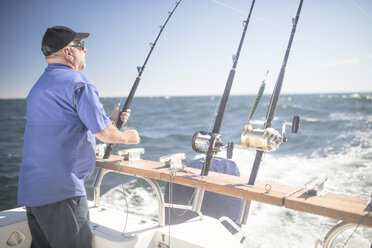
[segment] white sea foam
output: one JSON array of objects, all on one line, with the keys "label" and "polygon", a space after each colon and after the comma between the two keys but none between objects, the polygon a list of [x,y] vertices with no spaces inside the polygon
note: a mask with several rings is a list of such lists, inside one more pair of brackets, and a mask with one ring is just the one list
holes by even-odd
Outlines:
[{"label": "white sea foam", "polygon": [[[126,212],[128,207],[129,212],[138,215],[146,217],[150,219],[157,218],[158,212],[158,206],[156,202],[155,192],[148,192],[142,187],[138,187],[137,180],[130,182],[126,184],[121,184],[109,190],[109,191],[102,195],[101,199],[102,205],[116,210]],[[125,199],[123,192],[123,187],[125,192]]]},{"label": "white sea foam", "polygon": [[321,120],[316,118],[306,117],[302,117],[302,119],[301,117],[302,121],[310,122],[315,123],[323,121]]},{"label": "white sea foam", "polygon": [[360,94],[356,93],[352,94],[351,93],[350,98],[352,98],[361,99],[362,97]]},{"label": "white sea foam", "polygon": [[336,112],[332,112],[334,113],[330,113],[330,116],[331,120],[338,121],[364,121],[367,117],[369,120],[372,116],[367,116],[360,114],[354,113]]},{"label": "white sea foam", "polygon": [[265,120],[263,119],[261,120],[252,120],[249,122],[253,125],[258,126],[263,126],[265,122]]},{"label": "white sea foam", "polygon": [[[307,158],[296,155],[279,156],[274,153],[268,153],[263,157],[257,179],[269,182],[273,182],[298,187],[303,186],[304,183],[315,176],[328,176],[325,186],[326,192],[338,193],[368,199],[372,180],[372,164],[368,160],[364,165],[357,168],[350,168],[350,164],[364,163],[360,157],[359,148],[355,147],[350,149],[348,154],[334,154],[326,157],[322,156],[315,156],[312,158]],[[263,237],[259,239],[255,238],[251,241],[255,247],[313,247],[317,239],[323,239],[325,235],[337,221],[327,218],[308,214],[259,203],[254,203],[250,214],[246,228],[251,237]],[[234,159],[240,169],[241,175],[245,177],[249,176],[253,162],[254,152],[246,150],[241,147],[236,147],[234,154]],[[349,247],[367,247],[370,243],[372,239],[372,232],[368,232],[367,228],[362,228],[360,232],[367,232],[362,237],[361,234],[355,234],[358,241],[354,241]],[[371,153],[371,147],[370,149],[364,153]],[[365,187],[369,182],[369,188]],[[365,246],[357,246],[362,243]]]}]

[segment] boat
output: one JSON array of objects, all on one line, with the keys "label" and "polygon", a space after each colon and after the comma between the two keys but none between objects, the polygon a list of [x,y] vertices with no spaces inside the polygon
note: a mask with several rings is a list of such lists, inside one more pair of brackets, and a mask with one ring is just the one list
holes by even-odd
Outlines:
[{"label": "boat", "polygon": [[[304,183],[302,187],[297,187],[258,180],[253,184],[247,183],[249,178],[215,172],[206,172],[196,168],[192,168],[182,165],[186,154],[181,153],[162,156],[159,161],[145,160],[141,158],[144,149],[138,148],[119,151],[118,155],[112,155],[108,158],[103,158],[104,145],[97,147],[96,167],[98,168],[94,183],[94,200],[89,202],[90,226],[93,234],[92,247],[97,248],[148,248],[153,247],[164,248],[175,247],[180,248],[251,247],[248,236],[245,232],[243,227],[247,224],[249,206],[247,202],[254,201],[279,207],[340,220],[329,232],[322,241],[314,240],[314,247],[319,248],[331,248],[337,236],[346,230],[361,226],[372,227],[372,200],[331,193],[322,191],[327,178],[315,177]],[[158,207],[157,221],[127,212],[122,212],[100,205],[101,192],[100,188],[104,177],[108,173],[116,173],[129,175],[144,179],[151,187],[156,195]],[[30,247],[32,239],[27,222],[26,211],[24,207],[20,207],[0,212],[0,247]],[[238,224],[225,215],[218,219],[207,216],[201,210],[203,203],[204,190],[241,199],[246,203],[242,207]],[[197,193],[190,204],[182,205],[170,202],[165,202],[164,197],[159,181],[187,186],[195,189]],[[191,219],[178,224],[168,224],[165,217],[166,209],[179,209],[195,212],[197,217]],[[267,130],[255,129],[248,125],[247,130],[257,138],[261,139]],[[236,230],[232,233],[223,223],[227,223]],[[199,133],[198,138],[203,139],[206,133]],[[217,130],[215,134],[219,133],[220,122]],[[205,142],[204,147],[208,147],[209,143]],[[235,65],[231,71],[235,74]],[[233,61],[237,63],[237,55]],[[139,73],[143,72],[140,67]]]},{"label": "boat", "polygon": [[[338,194],[327,193],[321,192],[326,178],[312,179],[300,188],[268,182],[259,181],[253,186],[247,184],[247,178],[220,173],[212,172],[206,177],[200,176],[200,169],[186,167],[181,163],[185,156],[181,153],[168,155],[160,158],[160,161],[155,161],[140,159],[144,149],[136,148],[119,151],[119,155],[111,155],[109,159],[102,159],[102,147],[98,146],[96,164],[98,171],[94,183],[94,201],[90,201],[90,226],[93,234],[92,247],[96,248],[107,247],[117,248],[184,247],[250,247],[249,239],[243,229],[226,216],[217,219],[203,215],[199,208],[201,203],[199,198],[195,198],[193,203],[189,206],[178,205],[164,202],[164,196],[158,182],[162,181],[174,183],[221,194],[291,209],[340,220],[338,224],[330,230],[323,241],[313,241],[316,248],[328,248],[333,247],[333,242],[338,235],[346,230],[361,225],[372,228],[372,204],[370,200]],[[110,209],[100,204],[100,188],[103,178],[108,173],[117,173],[135,176],[143,179],[150,184],[157,196],[158,204],[158,217],[157,221],[132,214]],[[30,247],[31,237],[28,227],[25,208],[21,207],[0,212],[0,247]],[[182,223],[169,225],[165,221],[165,207],[195,211],[199,216]],[[222,223],[227,222],[237,230],[233,235]],[[243,218],[240,223],[246,223]]]}]

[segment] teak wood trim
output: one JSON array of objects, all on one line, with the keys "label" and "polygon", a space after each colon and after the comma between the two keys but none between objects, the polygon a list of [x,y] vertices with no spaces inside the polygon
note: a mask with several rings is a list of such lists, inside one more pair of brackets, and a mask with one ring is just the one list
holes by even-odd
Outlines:
[{"label": "teak wood trim", "polygon": [[247,178],[212,172],[206,177],[201,177],[199,169],[187,167],[171,176],[170,168],[163,163],[149,160],[126,161],[122,161],[122,157],[115,155],[111,155],[110,159],[96,159],[96,167],[136,176],[144,177],[169,182],[170,180],[174,183],[196,188],[200,188],[208,191],[241,198],[247,200],[251,200],[273,205],[280,206],[295,210],[323,216],[353,223],[359,223],[367,226],[372,227],[372,216],[367,209],[367,200],[348,196],[328,193],[323,196],[308,196],[301,190],[287,198],[284,196],[297,189],[295,187],[260,181],[257,180],[254,186],[247,185],[248,180]]}]

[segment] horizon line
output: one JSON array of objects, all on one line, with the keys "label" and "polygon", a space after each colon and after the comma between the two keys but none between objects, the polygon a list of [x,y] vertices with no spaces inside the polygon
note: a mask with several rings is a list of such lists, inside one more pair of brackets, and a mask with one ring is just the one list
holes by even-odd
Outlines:
[{"label": "horizon line", "polygon": [[[134,97],[144,97],[142,98],[150,97],[148,98],[155,97],[204,97],[209,96],[218,97],[222,95],[216,94],[187,94],[183,95],[173,94],[166,94],[162,95],[139,95]],[[280,95],[307,95],[320,94],[318,95],[325,94],[367,94],[371,93],[372,95],[372,91],[346,91],[344,92],[326,92],[294,93],[283,93]],[[1,97],[0,95],[0,100],[18,100],[25,99],[28,97]],[[230,96],[254,96],[257,94],[241,94],[231,93]],[[100,98],[125,98],[128,96],[100,96]],[[268,93],[267,93],[262,94],[266,96],[269,95],[273,95]]]}]

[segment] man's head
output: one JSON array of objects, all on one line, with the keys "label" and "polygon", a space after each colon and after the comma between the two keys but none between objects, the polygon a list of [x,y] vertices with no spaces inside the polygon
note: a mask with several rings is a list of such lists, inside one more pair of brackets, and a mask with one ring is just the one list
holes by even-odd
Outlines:
[{"label": "man's head", "polygon": [[53,26],[55,27],[48,28],[45,33],[42,42],[42,47],[41,49],[45,56],[47,57],[63,48],[73,41],[76,40],[80,40],[88,38],[91,35],[88,33],[77,33],[71,29],[67,27],[61,26]]},{"label": "man's head", "polygon": [[84,46],[84,42],[81,40],[87,38],[91,35],[88,33],[77,33],[71,29],[63,26],[56,26],[47,29],[44,35],[42,42],[42,51],[46,57],[48,63],[60,63],[65,64],[74,69],[78,70],[82,70],[85,66],[85,53],[87,50]]}]

